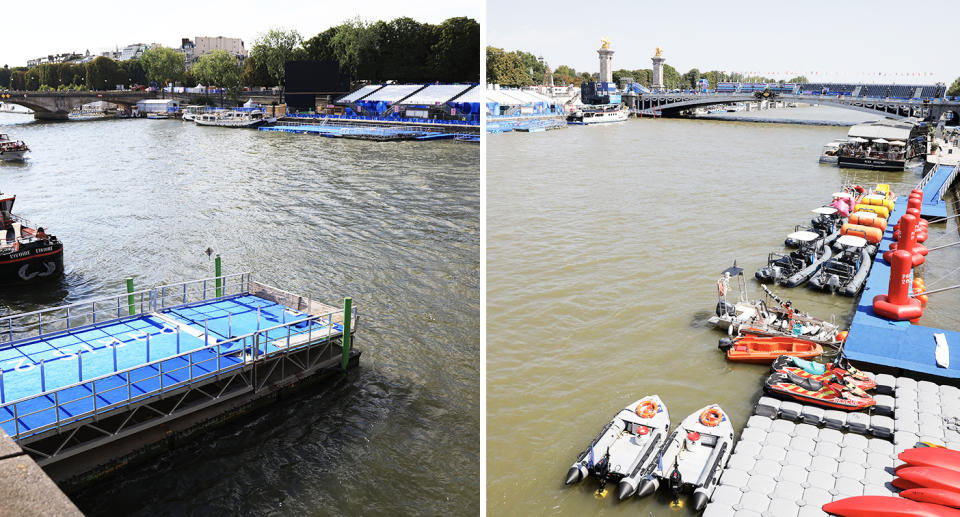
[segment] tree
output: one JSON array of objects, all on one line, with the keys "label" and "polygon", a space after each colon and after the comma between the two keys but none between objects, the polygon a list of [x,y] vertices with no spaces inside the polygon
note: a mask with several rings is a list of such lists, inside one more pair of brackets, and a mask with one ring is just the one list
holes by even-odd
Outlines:
[{"label": "tree", "polygon": [[252,58],[263,64],[269,75],[277,86],[283,86],[285,73],[285,63],[293,57],[297,48],[302,43],[302,37],[296,30],[271,29],[265,34],[258,37],[255,41],[250,53]]},{"label": "tree", "polygon": [[524,72],[529,78],[526,84],[535,84],[542,85],[545,81],[545,67],[534,54],[518,50],[514,52],[520,59]]},{"label": "tree", "polygon": [[507,86],[524,86],[529,84],[530,79],[529,75],[523,69],[523,65],[518,56],[514,53],[507,53],[502,49],[488,46],[486,50],[487,74],[487,80],[492,83]]},{"label": "tree", "polygon": [[[342,69],[346,69],[354,79],[360,79],[364,72],[368,72],[366,79],[376,79],[375,74],[369,74],[373,62],[379,54],[378,32],[358,17],[357,17],[340,25],[331,42],[334,50],[334,54]],[[365,69],[360,68],[365,65]]]},{"label": "tree", "polygon": [[697,68],[693,68],[686,73],[683,77],[684,83],[684,88],[688,87],[691,89],[696,89],[701,76],[700,72]]},{"label": "tree", "polygon": [[[207,86],[213,85],[228,89],[235,95],[240,86],[240,73],[236,57],[221,48],[201,56],[193,67],[192,72],[195,77]],[[223,106],[223,92],[219,95]]]},{"label": "tree", "polygon": [[332,41],[338,30],[336,26],[331,28],[303,42],[303,48],[306,55],[306,59],[315,60],[335,60],[334,50],[332,45]]},{"label": "tree", "polygon": [[272,85],[272,81],[264,63],[257,57],[250,55],[244,62],[243,69],[241,73],[241,83],[248,86],[254,86],[263,87]]},{"label": "tree", "polygon": [[0,88],[9,88],[11,80],[12,75],[12,71],[9,69],[8,65],[4,65],[2,69],[0,69]]},{"label": "tree", "polygon": [[[458,17],[445,20],[437,27],[438,41],[431,47],[435,58],[435,80],[450,82],[479,82],[480,76],[480,28],[479,23],[472,19],[465,17]],[[535,60],[540,72],[539,81],[542,85],[545,70],[542,64]]]},{"label": "tree", "polygon": [[25,83],[25,88],[30,91],[38,90],[40,86],[40,76],[39,71],[37,67],[28,69],[24,77]]},{"label": "tree", "polygon": [[140,58],[140,62],[143,68],[147,81],[156,81],[162,90],[168,83],[177,81],[185,75],[185,54],[170,48],[155,46],[144,51]]},{"label": "tree", "polygon": [[102,90],[113,89],[118,76],[119,68],[118,63],[109,58],[101,56],[87,63],[85,67],[86,83],[91,90]]},{"label": "tree", "polygon": [[807,77],[803,75],[795,77],[794,77],[786,81],[788,83],[808,83],[809,81]]},{"label": "tree", "polygon": [[441,60],[439,54],[447,52],[445,48],[434,48],[439,45],[438,27],[428,24],[423,24],[407,17],[402,17],[383,24],[377,28],[379,54],[374,59],[379,62],[375,68],[378,73],[377,79],[391,79],[404,82],[431,82],[439,79],[449,81],[443,72],[449,57],[445,55]]}]

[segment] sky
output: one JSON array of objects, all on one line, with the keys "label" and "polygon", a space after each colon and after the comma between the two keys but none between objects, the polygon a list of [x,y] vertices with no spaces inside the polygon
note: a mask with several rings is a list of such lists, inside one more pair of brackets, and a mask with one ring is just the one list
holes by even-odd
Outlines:
[{"label": "sky", "polygon": [[915,1],[857,0],[752,1],[646,0],[592,2],[560,0],[547,3],[487,0],[487,45],[511,50],[522,50],[543,56],[552,69],[564,64],[578,71],[599,72],[598,55],[602,37],[610,39],[614,69],[650,69],[656,46],[662,47],[665,60],[682,74],[693,68],[757,74],[783,80],[803,74],[812,82],[903,83],[951,83],[960,76],[960,42],[956,28],[960,15],[960,0]]},{"label": "sky", "polygon": [[135,43],[159,43],[165,46],[179,48],[183,37],[193,39],[197,36],[219,36],[241,38],[248,52],[256,37],[272,28],[295,29],[306,39],[356,16],[369,21],[386,20],[406,16],[424,23],[437,24],[450,17],[466,16],[482,22],[483,0],[416,1],[412,0],[363,0],[359,2],[319,0],[250,0],[170,2],[146,2],[135,0],[94,0],[90,2],[68,2],[61,0],[47,0],[34,4],[20,2],[4,12],[4,20],[0,36],[0,65],[25,66],[27,60],[47,55],[90,50],[94,54]]}]

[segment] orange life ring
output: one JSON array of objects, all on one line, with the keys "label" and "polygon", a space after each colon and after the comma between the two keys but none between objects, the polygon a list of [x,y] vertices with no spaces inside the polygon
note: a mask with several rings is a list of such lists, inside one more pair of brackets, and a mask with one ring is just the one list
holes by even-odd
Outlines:
[{"label": "orange life ring", "polygon": [[700,423],[706,426],[710,427],[714,427],[718,426],[722,418],[722,413],[717,407],[713,407],[703,411],[700,415]]},{"label": "orange life ring", "polygon": [[657,414],[658,410],[658,406],[655,401],[649,400],[645,400],[639,404],[636,409],[636,414],[642,418],[646,419],[653,418]]},{"label": "orange life ring", "polygon": [[718,292],[720,296],[724,296],[725,294],[725,289],[723,280],[721,279],[722,280],[718,280],[717,284],[718,288]]}]

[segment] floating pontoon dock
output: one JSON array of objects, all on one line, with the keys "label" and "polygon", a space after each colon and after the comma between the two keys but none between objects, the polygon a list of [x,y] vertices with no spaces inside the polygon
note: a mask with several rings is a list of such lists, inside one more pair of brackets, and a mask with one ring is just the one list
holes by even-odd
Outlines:
[{"label": "floating pontoon dock", "polygon": [[43,467],[237,397],[268,393],[325,369],[343,368],[356,363],[360,352],[350,351],[350,337],[355,330],[357,313],[347,299],[343,310],[255,282],[245,273],[157,287],[55,308],[0,318],[0,426]]},{"label": "floating pontoon dock", "polygon": [[260,127],[260,131],[267,131],[317,135],[332,138],[345,138],[384,141],[453,139],[459,135],[478,136],[478,126],[442,126],[434,124],[389,123],[385,122],[381,123],[368,122],[361,124],[335,119],[329,120],[325,119],[320,119],[315,123],[308,123],[284,121],[274,125]]},{"label": "floating pontoon dock", "polygon": [[923,189],[923,202],[921,206],[921,216],[929,218],[941,218],[947,216],[947,204],[943,197],[947,190],[958,174],[958,165],[940,165],[933,169],[926,175],[917,187]]}]

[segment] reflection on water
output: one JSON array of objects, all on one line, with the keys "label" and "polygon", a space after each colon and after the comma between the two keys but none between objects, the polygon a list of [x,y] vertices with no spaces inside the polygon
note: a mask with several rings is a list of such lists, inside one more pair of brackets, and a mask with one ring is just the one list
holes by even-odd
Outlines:
[{"label": "reflection on water", "polygon": [[253,270],[255,279],[336,305],[349,294],[361,313],[356,345],[364,351],[360,368],[328,385],[318,387],[202,434],[147,465],[133,468],[73,496],[82,510],[91,515],[313,514],[335,508],[344,513],[455,513],[479,512],[479,147],[450,141],[387,143],[347,141],[277,133],[199,127],[176,120],[113,120],[67,123],[34,123],[22,116],[0,115],[0,130],[27,142],[33,151],[25,164],[0,166],[0,189],[18,194],[16,213],[47,228],[64,242],[66,272],[62,281],[39,292],[7,291],[0,298],[0,312],[20,311],[124,292],[123,278],[132,275],[138,288],[213,275],[213,261],[203,252],[209,247],[223,257],[225,274]]},{"label": "reflection on water", "polygon": [[[566,514],[685,515],[688,511],[672,512],[662,499],[632,500],[616,504],[613,495],[598,501],[592,495],[596,481],[565,488],[563,478],[572,461],[619,409],[647,394],[658,394],[668,406],[675,424],[706,403],[717,402],[730,414],[739,433],[760,391],[767,366],[727,363],[716,344],[723,335],[703,322],[715,309],[717,275],[736,260],[747,271],[751,296],[762,295],[752,276],[797,224],[810,222],[812,209],[828,202],[843,180],[871,186],[880,179],[904,194],[920,180],[920,173],[843,170],[817,162],[823,144],[846,134],[846,127],[658,119],[645,119],[598,127],[581,127],[536,134],[490,135],[487,162],[487,510],[492,515]],[[855,306],[851,298],[823,294],[804,288],[777,290],[799,308],[847,323]],[[929,305],[924,324],[956,328],[960,295],[954,294]],[[929,278],[948,277],[960,260],[960,250],[948,247],[926,273]],[[930,241],[951,242],[958,236],[954,222],[930,231]]]}]

